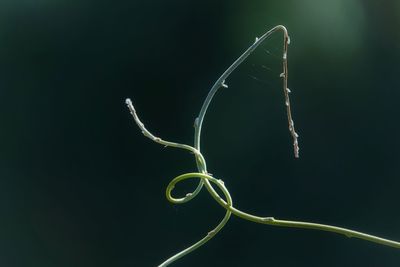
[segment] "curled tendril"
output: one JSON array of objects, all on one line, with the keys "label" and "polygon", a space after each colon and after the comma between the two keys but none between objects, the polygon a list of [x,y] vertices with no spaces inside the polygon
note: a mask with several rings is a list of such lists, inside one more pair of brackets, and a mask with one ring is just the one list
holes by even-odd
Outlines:
[{"label": "curled tendril", "polygon": [[[186,150],[194,154],[198,170],[198,172],[188,173],[177,176],[169,183],[166,189],[166,197],[171,203],[178,204],[186,203],[195,197],[201,190],[204,185],[215,201],[219,204],[226,210],[225,216],[218,225],[199,241],[168,259],[158,266],[167,266],[182,257],[195,250],[204,244],[217,234],[225,225],[232,214],[244,219],[258,223],[284,227],[302,228],[333,232],[347,236],[362,239],[391,247],[400,248],[400,243],[395,241],[390,240],[344,228],[328,225],[306,222],[297,221],[279,220],[272,217],[261,217],[244,212],[234,207],[230,194],[223,181],[212,177],[207,171],[206,161],[200,151],[200,138],[202,126],[206,112],[211,101],[217,90],[221,87],[227,88],[225,81],[228,77],[259,45],[273,33],[280,30],[284,35],[284,43],[282,60],[283,64],[283,71],[280,75],[283,79],[283,88],[285,99],[289,129],[293,140],[294,155],[297,159],[299,155],[298,135],[295,130],[294,124],[291,113],[288,83],[287,50],[290,40],[286,29],[283,25],[278,25],[256,39],[254,43],[226,70],[214,84],[207,96],[198,116],[195,120],[194,126],[195,128],[194,147],[188,145],[167,141],[155,136],[147,130],[137,115],[136,111],[130,99],[125,100],[127,105],[136,123],[144,135],[153,141],[167,147],[173,147]],[[200,180],[196,189],[192,192],[180,198],[176,198],[172,196],[172,192],[177,183],[181,182],[188,179],[198,179]],[[218,194],[213,185],[217,186],[221,191],[224,196],[224,199]]]}]

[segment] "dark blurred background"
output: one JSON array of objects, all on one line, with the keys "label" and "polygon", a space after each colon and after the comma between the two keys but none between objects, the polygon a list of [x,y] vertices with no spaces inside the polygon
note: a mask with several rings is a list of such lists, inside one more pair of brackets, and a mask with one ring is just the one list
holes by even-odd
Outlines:
[{"label": "dark blurred background", "polygon": [[[196,170],[193,157],[190,153],[160,146],[143,137],[131,117],[124,103],[125,97],[131,97],[143,122],[155,134],[167,140],[193,144],[193,122],[211,86],[223,71],[260,35],[277,24],[285,24],[291,37],[289,53],[289,81],[294,119],[300,136],[301,158],[294,160],[279,75],[281,71],[282,33],[273,34],[227,81],[229,87],[218,92],[207,113],[202,138],[202,149],[211,173],[224,180],[238,208],[261,216],[319,222],[341,226],[400,241],[400,168],[400,134],[398,101],[400,97],[400,1],[332,0],[276,1],[109,1],[1,0],[0,8],[0,267],[38,266],[42,267],[97,266],[154,266],[200,239],[219,222],[225,212],[205,191],[186,205],[174,206],[165,199],[165,187],[174,176]],[[400,250],[324,232],[282,228],[260,225],[233,217],[227,226],[208,244],[179,261],[174,266],[400,266]],[[183,195],[196,186],[195,180],[177,186],[176,194]]]}]

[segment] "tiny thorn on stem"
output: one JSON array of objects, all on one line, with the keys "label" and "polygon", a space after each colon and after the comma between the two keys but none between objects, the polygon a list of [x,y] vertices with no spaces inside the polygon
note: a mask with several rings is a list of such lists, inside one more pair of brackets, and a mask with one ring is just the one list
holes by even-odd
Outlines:
[{"label": "tiny thorn on stem", "polygon": [[266,222],[271,222],[275,221],[274,217],[265,217],[261,219]]},{"label": "tiny thorn on stem", "polygon": [[197,116],[194,121],[194,128],[197,128],[199,123],[199,119]]},{"label": "tiny thorn on stem", "polygon": [[216,234],[217,233],[213,230],[211,231],[209,231],[207,235],[210,236],[212,236]]}]

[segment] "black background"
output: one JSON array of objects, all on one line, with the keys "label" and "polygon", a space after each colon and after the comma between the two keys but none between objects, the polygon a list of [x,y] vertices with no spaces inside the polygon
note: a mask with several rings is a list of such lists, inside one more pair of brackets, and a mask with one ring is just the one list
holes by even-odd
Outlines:
[{"label": "black background", "polygon": [[[398,114],[400,59],[400,1],[315,0],[265,1],[13,1],[2,0],[0,7],[0,267],[31,266],[154,266],[198,240],[216,225],[225,213],[205,191],[186,205],[174,206],[165,199],[165,187],[174,176],[196,170],[192,154],[171,148],[164,148],[143,137],[130,116],[124,102],[126,97],[131,97],[143,122],[155,134],[167,140],[193,144],[193,122],[211,85],[228,66],[260,35],[277,24],[285,24],[291,37],[289,52],[289,81],[294,119],[300,136],[301,158],[294,159],[287,125],[280,77],[282,42],[281,33],[275,34],[246,61],[227,81],[229,87],[218,92],[207,113],[202,136],[202,150],[211,173],[224,180],[237,208],[262,216],[333,224],[400,241],[399,187],[400,133]],[[400,266],[400,250],[330,233],[259,225],[233,217],[224,229],[206,245],[177,262],[172,266]],[[182,195],[195,187],[196,181],[191,181],[178,186],[175,194]]]}]

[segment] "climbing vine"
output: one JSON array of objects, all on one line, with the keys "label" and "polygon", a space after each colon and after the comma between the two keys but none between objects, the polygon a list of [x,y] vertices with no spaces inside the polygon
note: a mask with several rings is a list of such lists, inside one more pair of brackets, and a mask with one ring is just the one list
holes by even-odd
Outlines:
[{"label": "climbing vine", "polygon": [[[189,247],[169,258],[158,266],[167,266],[182,257],[195,250],[207,242],[217,234],[225,225],[232,214],[237,216],[243,219],[258,223],[284,227],[303,228],[333,232],[347,236],[362,239],[391,247],[400,248],[400,243],[395,241],[390,240],[348,229],[334,226],[315,223],[275,219],[274,217],[263,217],[257,216],[247,213],[235,208],[230,194],[223,181],[214,177],[208,173],[205,159],[200,151],[200,139],[202,126],[206,112],[211,101],[217,90],[222,87],[228,87],[225,81],[234,70],[265,40],[272,34],[278,31],[283,31],[283,51],[282,62],[283,70],[280,76],[283,81],[283,89],[287,114],[289,130],[293,140],[294,155],[297,159],[299,155],[298,133],[297,135],[291,113],[291,108],[289,94],[291,92],[288,86],[288,67],[287,63],[288,47],[290,41],[288,33],[284,26],[278,25],[265,33],[260,37],[255,39],[255,42],[219,77],[210,90],[194,123],[195,132],[194,137],[194,146],[167,141],[155,136],[149,131],[148,131],[140,120],[130,99],[126,99],[126,103],[136,123],[144,135],[155,142],[168,147],[173,147],[187,150],[193,154],[195,158],[198,171],[184,174],[174,178],[168,185],[166,189],[166,197],[171,203],[180,204],[187,202],[194,198],[205,187],[218,204],[220,204],[226,211],[225,215],[221,222],[203,238]],[[172,192],[176,184],[188,179],[198,179],[199,183],[194,191],[180,198],[176,198],[172,196]],[[215,185],[222,192],[223,197],[215,191]]]}]

